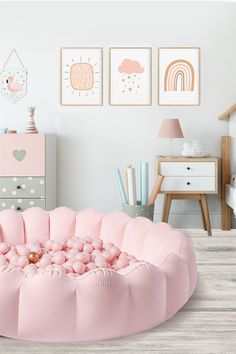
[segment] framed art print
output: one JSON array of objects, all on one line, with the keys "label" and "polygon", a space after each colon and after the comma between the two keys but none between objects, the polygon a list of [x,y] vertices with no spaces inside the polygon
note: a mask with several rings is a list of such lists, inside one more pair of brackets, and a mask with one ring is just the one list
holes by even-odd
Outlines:
[{"label": "framed art print", "polygon": [[103,105],[103,52],[102,48],[78,47],[80,48],[61,48],[61,105]]},{"label": "framed art print", "polygon": [[152,73],[152,52],[151,48],[143,47],[114,47],[110,49],[110,65],[109,70],[110,78],[109,101],[110,105],[151,105],[152,85],[151,79]]},{"label": "framed art print", "polygon": [[158,101],[159,105],[200,105],[200,48],[189,47],[177,48],[159,48],[158,53],[158,76],[159,80],[158,97]]}]

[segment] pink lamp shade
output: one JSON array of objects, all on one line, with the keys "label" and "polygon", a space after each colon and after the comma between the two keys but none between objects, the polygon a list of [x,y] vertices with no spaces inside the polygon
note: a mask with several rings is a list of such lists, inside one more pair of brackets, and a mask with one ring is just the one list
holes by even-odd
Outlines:
[{"label": "pink lamp shade", "polygon": [[176,119],[164,119],[161,126],[158,137],[161,138],[183,138],[184,136],[178,119],[174,118]]}]

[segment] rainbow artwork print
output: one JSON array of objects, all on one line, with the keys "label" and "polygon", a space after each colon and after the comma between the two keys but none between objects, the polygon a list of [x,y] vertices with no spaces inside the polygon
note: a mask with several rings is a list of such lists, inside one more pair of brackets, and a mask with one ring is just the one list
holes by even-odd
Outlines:
[{"label": "rainbow artwork print", "polygon": [[200,48],[159,48],[158,68],[159,74],[159,88],[158,103],[161,105],[200,105],[200,62]]}]

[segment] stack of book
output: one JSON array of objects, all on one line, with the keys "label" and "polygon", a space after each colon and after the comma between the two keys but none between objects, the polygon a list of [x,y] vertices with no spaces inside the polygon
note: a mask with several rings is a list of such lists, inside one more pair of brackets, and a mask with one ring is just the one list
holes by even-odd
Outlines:
[{"label": "stack of book", "polygon": [[119,169],[114,169],[113,173],[116,181],[119,194],[122,205],[129,205],[133,206],[138,205],[148,206],[154,204],[157,196],[160,191],[162,182],[164,178],[162,175],[158,175],[154,186],[149,197],[149,166],[147,162],[142,162],[139,169],[140,173],[140,198],[141,199],[137,200],[136,175],[135,168],[130,165],[126,168],[125,175],[125,183],[124,183]]}]

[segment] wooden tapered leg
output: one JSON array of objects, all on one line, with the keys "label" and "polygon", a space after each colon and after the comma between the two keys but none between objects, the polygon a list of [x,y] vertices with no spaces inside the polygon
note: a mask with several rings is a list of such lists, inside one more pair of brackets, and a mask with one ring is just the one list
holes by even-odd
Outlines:
[{"label": "wooden tapered leg", "polygon": [[165,194],[164,196],[164,200],[162,216],[162,222],[164,222],[168,223],[169,215],[171,204],[172,198],[171,194]]},{"label": "wooden tapered leg", "polygon": [[206,231],[207,230],[205,217],[202,204],[201,198],[200,196],[199,203],[201,214],[202,221],[203,227],[203,229]]},{"label": "wooden tapered leg", "polygon": [[163,206],[162,213],[162,220],[161,218],[162,222],[165,222],[166,212],[167,198],[168,200],[167,194],[164,194]]},{"label": "wooden tapered leg", "polygon": [[205,194],[201,194],[201,202],[203,210],[203,212],[205,220],[207,230],[208,234],[208,236],[212,236],[210,220],[208,206],[207,202],[207,198]]},{"label": "wooden tapered leg", "polygon": [[231,228],[231,208],[226,204],[225,199],[225,185],[230,183],[231,171],[231,137],[229,136],[222,136],[221,139],[221,154],[222,158],[221,165],[221,216],[222,214],[221,221],[221,225],[222,230],[230,230]]}]

